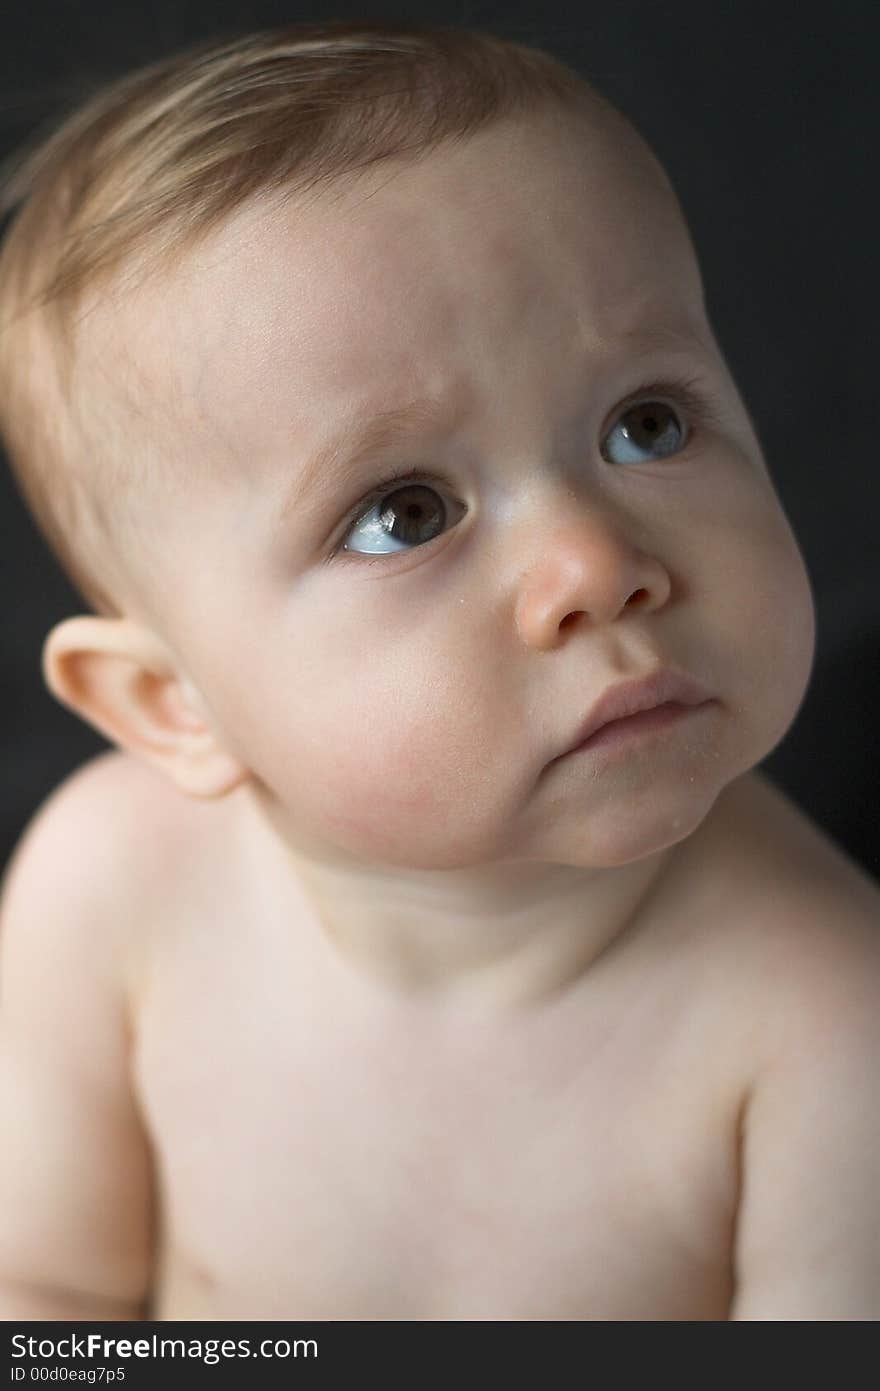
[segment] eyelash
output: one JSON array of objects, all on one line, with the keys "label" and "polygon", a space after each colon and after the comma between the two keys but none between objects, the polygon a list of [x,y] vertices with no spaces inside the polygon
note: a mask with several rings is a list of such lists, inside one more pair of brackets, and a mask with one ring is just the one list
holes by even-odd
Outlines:
[{"label": "eyelash", "polygon": [[[690,429],[687,439],[688,445],[697,432],[693,422],[698,422],[699,427],[717,428],[721,423],[721,416],[702,389],[700,377],[680,378],[667,377],[663,380],[647,383],[625,397],[618,407],[609,427],[613,428],[630,408],[639,402],[666,397],[674,398],[676,404],[681,405]],[[446,485],[436,474],[404,464],[393,467],[379,479],[369,493],[363,496],[345,518],[339,541],[327,559],[331,561],[344,554],[343,544],[352,526],[366,515],[377,501],[398,482],[425,483],[440,488]],[[389,554],[364,563],[386,562],[391,558]],[[363,563],[366,559],[353,551],[352,558],[356,557]]]}]

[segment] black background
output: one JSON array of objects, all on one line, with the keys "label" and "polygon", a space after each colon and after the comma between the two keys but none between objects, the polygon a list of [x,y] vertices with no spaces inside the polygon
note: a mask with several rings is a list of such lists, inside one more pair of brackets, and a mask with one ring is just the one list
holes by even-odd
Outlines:
[{"label": "black background", "polygon": [[[578,68],[634,121],[664,162],[678,191],[697,242],[713,324],[758,430],[776,486],[807,562],[818,609],[818,649],[812,682],[796,723],[762,766],[854,858],[880,880],[880,839],[874,815],[880,779],[876,693],[880,671],[880,555],[877,544],[878,417],[875,408],[875,225],[872,218],[878,128],[877,63],[880,6],[840,2],[812,14],[804,4],[608,1],[576,7],[513,3],[328,6],[213,0],[146,0],[140,6],[5,0],[0,51],[0,158],[59,115],[93,84],[198,40],[313,18],[398,18],[471,25],[546,48]],[[0,696],[1,702],[0,867],[40,802],[71,770],[109,745],[50,696],[39,673],[42,643],[51,626],[84,607],[47,551],[0,456]]]}]

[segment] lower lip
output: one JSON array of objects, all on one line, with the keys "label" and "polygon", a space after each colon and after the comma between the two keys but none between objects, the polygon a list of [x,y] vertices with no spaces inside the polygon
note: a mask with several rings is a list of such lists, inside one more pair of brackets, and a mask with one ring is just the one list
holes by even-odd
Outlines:
[{"label": "lower lip", "polygon": [[706,707],[709,702],[691,706],[672,702],[667,702],[650,710],[609,722],[573,750],[572,753],[588,752],[597,748],[616,744],[641,735],[661,730]]}]

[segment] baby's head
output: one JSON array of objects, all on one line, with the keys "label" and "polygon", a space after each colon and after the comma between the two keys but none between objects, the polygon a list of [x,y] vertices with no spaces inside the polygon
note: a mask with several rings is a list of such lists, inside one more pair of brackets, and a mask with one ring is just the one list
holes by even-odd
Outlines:
[{"label": "baby's head", "polygon": [[[0,259],[0,425],[23,494],[63,566],[95,613],[62,621],[46,639],[43,670],[53,694],[114,742],[151,762],[192,798],[253,797],[293,845],[330,858],[431,869],[525,860],[597,867],[624,863],[688,836],[727,783],[765,758],[789,729],[807,687],[814,653],[814,612],[806,569],[707,317],[698,265],[678,202],[657,160],[624,118],[571,71],[542,53],[469,31],[340,24],[296,27],[196,51],[128,78],[83,108],[18,181],[29,194]],[[714,701],[664,734],[575,758],[562,757],[606,687],[663,665],[692,674]],[[45,280],[42,303],[20,311]]]}]

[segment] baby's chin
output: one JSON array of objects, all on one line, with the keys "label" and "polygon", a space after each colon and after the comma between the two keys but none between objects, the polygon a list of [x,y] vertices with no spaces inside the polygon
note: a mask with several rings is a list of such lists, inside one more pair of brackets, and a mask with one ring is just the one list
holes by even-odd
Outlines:
[{"label": "baby's chin", "polygon": [[690,838],[706,820],[722,789],[714,786],[700,791],[690,788],[680,796],[665,797],[660,793],[633,801],[621,796],[616,804],[606,803],[602,810],[577,818],[560,816],[552,827],[535,831],[527,846],[522,844],[520,857],[595,872],[619,868],[657,855]]},{"label": "baby's chin", "polygon": [[345,836],[330,836],[318,856],[329,864],[401,872],[496,871],[504,866],[551,865],[594,871],[616,868],[657,854],[688,838],[704,821],[722,789],[717,783],[701,788],[689,783],[673,796],[658,788],[647,795],[643,792],[603,796],[600,804],[590,807],[588,796],[580,806],[577,798],[558,803],[542,816],[533,813],[526,824],[497,819],[450,832],[448,819],[406,828],[394,834],[387,825],[380,831],[381,813],[378,807],[371,833],[359,835],[349,820]]}]

